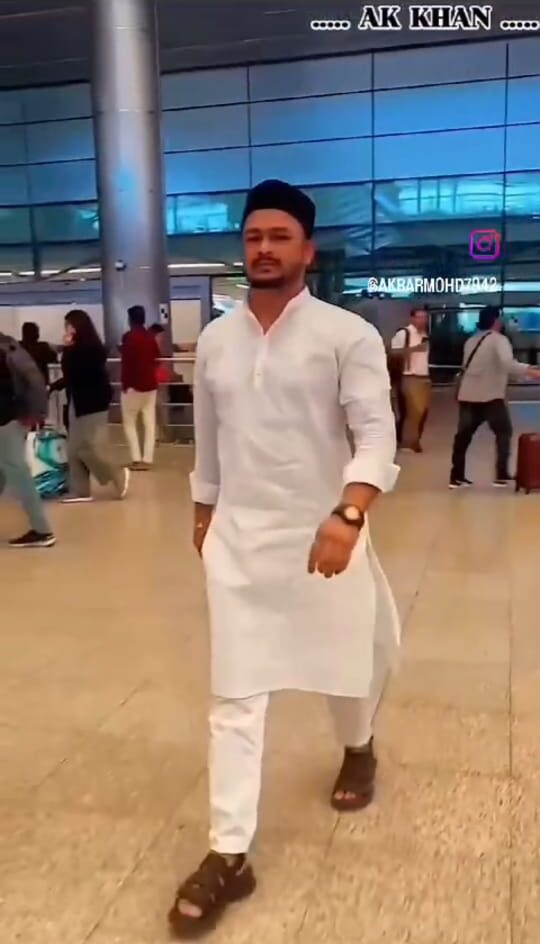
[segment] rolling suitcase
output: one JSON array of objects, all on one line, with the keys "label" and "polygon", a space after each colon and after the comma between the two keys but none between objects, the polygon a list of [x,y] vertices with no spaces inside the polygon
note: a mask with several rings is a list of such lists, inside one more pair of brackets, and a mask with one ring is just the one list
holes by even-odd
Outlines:
[{"label": "rolling suitcase", "polygon": [[540,434],[523,434],[519,437],[518,444],[518,453],[516,479],[516,493],[523,489],[528,495],[532,490],[540,489]]}]

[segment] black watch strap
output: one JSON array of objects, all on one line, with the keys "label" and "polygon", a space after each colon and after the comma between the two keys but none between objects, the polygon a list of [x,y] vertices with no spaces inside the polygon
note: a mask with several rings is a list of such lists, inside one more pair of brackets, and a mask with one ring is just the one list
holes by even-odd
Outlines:
[{"label": "black watch strap", "polygon": [[332,515],[338,517],[346,524],[350,526],[355,527],[360,531],[365,523],[365,513],[355,506],[353,505],[342,503],[333,510]]}]

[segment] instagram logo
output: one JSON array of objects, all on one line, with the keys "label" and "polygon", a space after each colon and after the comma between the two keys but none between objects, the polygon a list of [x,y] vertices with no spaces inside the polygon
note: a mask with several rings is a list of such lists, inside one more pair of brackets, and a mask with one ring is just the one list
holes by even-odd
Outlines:
[{"label": "instagram logo", "polygon": [[479,229],[471,232],[469,239],[469,254],[472,259],[482,261],[493,261],[499,258],[501,250],[501,235],[497,230],[491,229]]}]

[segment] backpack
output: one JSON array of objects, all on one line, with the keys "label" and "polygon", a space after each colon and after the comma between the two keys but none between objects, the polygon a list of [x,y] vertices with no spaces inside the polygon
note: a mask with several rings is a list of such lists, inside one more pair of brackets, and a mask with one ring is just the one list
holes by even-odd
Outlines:
[{"label": "backpack", "polygon": [[14,380],[10,369],[6,350],[0,346],[0,423],[4,424],[11,421],[17,417],[17,401]]}]

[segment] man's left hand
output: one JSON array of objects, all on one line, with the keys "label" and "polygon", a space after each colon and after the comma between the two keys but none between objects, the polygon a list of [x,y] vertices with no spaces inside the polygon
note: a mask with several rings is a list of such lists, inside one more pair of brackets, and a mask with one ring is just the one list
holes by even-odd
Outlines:
[{"label": "man's left hand", "polygon": [[328,579],[344,572],[348,566],[359,537],[359,531],[355,526],[346,524],[336,516],[331,516],[320,525],[309,555],[308,570],[310,574],[320,573]]}]

